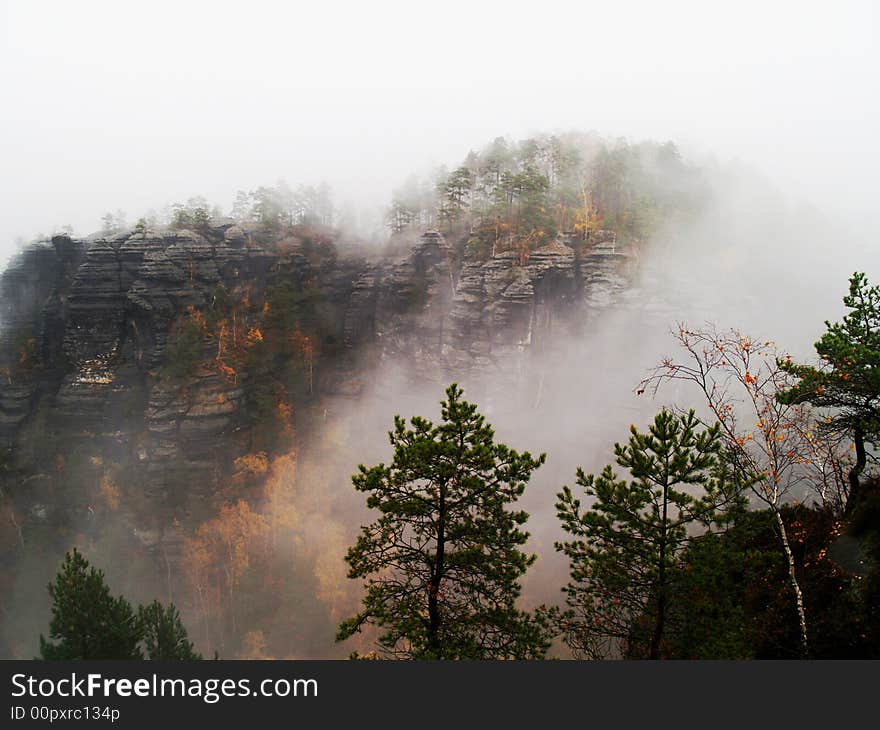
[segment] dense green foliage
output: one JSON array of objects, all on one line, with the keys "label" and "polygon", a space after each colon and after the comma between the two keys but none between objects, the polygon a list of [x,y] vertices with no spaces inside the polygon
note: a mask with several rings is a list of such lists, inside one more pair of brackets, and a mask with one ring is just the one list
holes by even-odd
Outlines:
[{"label": "dense green foliage", "polygon": [[[769,509],[739,513],[734,525],[722,533],[709,533],[692,540],[675,571],[671,588],[677,608],[664,645],[663,658],[704,659],[798,658],[801,654],[801,643],[785,558],[779,549],[775,517]],[[867,658],[880,656],[877,563],[877,531],[856,531],[841,541],[836,533],[839,523],[829,509],[800,505],[783,507],[781,511],[798,565],[811,629],[811,658]],[[861,574],[848,572],[841,563],[852,569],[859,560],[867,560]]]},{"label": "dense green foliage", "polygon": [[51,642],[40,636],[40,654],[43,659],[142,659],[139,643],[141,639],[137,614],[123,597],[113,597],[105,582],[103,572],[90,566],[86,559],[76,549],[67,554],[61,570],[55,580],[48,588],[53,603],[49,637]]},{"label": "dense green foliage", "polygon": [[368,494],[367,506],[381,513],[377,520],[365,528],[347,554],[351,578],[367,578],[362,611],[340,625],[338,640],[349,638],[368,623],[380,627],[379,645],[390,655],[426,659],[459,659],[542,658],[549,645],[546,628],[539,618],[514,607],[520,592],[519,580],[536,558],[520,550],[529,535],[521,529],[529,515],[509,508],[522,494],[532,472],[544,462],[544,455],[534,459],[528,452],[519,453],[494,440],[494,432],[474,405],[462,400],[462,391],[455,383],[448,388],[442,406],[442,422],[436,425],[422,417],[412,417],[410,430],[399,415],[389,436],[394,450],[392,465],[362,466],[353,478],[355,488]]},{"label": "dense green foliage", "polygon": [[195,652],[176,608],[172,603],[166,606],[155,600],[150,604],[139,608],[138,619],[146,658],[152,660],[190,660],[201,659],[200,655]]},{"label": "dense green foliage", "polygon": [[850,279],[849,293],[842,300],[849,311],[840,322],[826,322],[827,330],[815,345],[816,352],[823,362],[819,367],[788,362],[781,363],[782,367],[800,378],[800,382],[780,397],[785,402],[807,402],[821,408],[831,409],[825,428],[851,434],[858,460],[849,474],[850,489],[847,509],[851,510],[859,497],[860,476],[867,463],[866,442],[875,445],[880,441],[880,286],[870,286],[864,273],[856,272]]},{"label": "dense green foliage", "polygon": [[665,639],[670,612],[676,608],[670,586],[675,567],[691,539],[693,527],[708,527],[726,522],[733,507],[740,507],[739,492],[729,481],[722,456],[722,440],[717,426],[702,431],[693,411],[679,417],[665,410],[658,413],[646,434],[632,426],[628,443],[615,445],[616,463],[630,472],[632,480],[619,480],[609,464],[598,476],[578,470],[577,481],[593,504],[585,510],[570,488],[565,485],[556,506],[562,526],[573,538],[556,546],[570,561],[571,581],[564,589],[569,609],[560,618],[565,640],[576,654],[594,658],[611,655],[659,657]]},{"label": "dense green foliage", "polygon": [[75,549],[66,555],[60,571],[48,589],[53,602],[49,641],[40,635],[40,657],[49,660],[96,659],[173,659],[188,660],[201,658],[194,650],[174,604],[164,607],[157,601],[135,610],[123,596],[112,596],[102,571],[95,568]]}]

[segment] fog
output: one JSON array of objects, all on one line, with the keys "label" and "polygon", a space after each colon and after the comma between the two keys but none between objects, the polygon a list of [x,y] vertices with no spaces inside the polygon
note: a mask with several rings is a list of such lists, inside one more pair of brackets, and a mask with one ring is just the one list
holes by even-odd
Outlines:
[{"label": "fog", "polygon": [[[686,159],[713,171],[716,204],[688,229],[665,230],[647,248],[632,287],[616,307],[598,314],[580,338],[562,337],[531,357],[516,393],[486,378],[462,378],[467,398],[477,401],[504,441],[515,448],[550,454],[523,497],[539,562],[526,576],[526,602],[557,601],[566,569],[551,545],[560,533],[553,511],[554,495],[580,465],[592,471],[611,460],[612,448],[632,422],[644,425],[663,402],[633,393],[641,377],[673,346],[666,330],[680,320],[740,327],[805,358],[826,319],[838,317],[848,274],[859,268],[880,279],[876,171],[880,165],[877,12],[872,3],[742,2],[724,9],[700,2],[618,2],[589,7],[551,0],[538,4],[444,2],[431,7],[398,2],[295,4],[44,2],[2,2],[2,117],[0,121],[0,266],[17,242],[70,224],[79,235],[97,230],[103,213],[122,209],[130,222],[146,212],[199,194],[228,210],[237,191],[277,182],[332,185],[337,204],[355,206],[366,220],[379,220],[393,187],[438,165],[456,166],[467,153],[502,135],[516,140],[537,132],[591,129],[608,138],[675,140]],[[358,404],[327,402],[326,428],[297,455],[296,507],[325,616],[306,627],[320,634],[307,649],[268,645],[269,655],[343,656],[355,646],[333,647],[333,623],[357,607],[359,587],[344,579],[343,551],[366,514],[348,479],[357,464],[389,459],[386,436],[393,414],[437,416],[444,382],[427,382],[402,368],[385,367]],[[42,573],[27,592],[21,589],[10,614],[22,621],[45,596]],[[125,591],[124,570],[108,564],[108,573]]]},{"label": "fog", "polygon": [[[860,237],[810,208],[788,205],[775,189],[749,171],[727,172],[709,178],[718,202],[691,224],[661,231],[646,249],[630,288],[610,308],[590,313],[591,320],[576,337],[559,327],[541,349],[527,353],[513,382],[500,371],[454,375],[496,430],[499,439],[516,449],[548,454],[547,462],[533,475],[521,502],[530,515],[526,528],[532,535],[528,546],[539,558],[523,579],[525,605],[561,603],[560,587],[566,582],[568,566],[553,544],[564,537],[553,506],[563,483],[574,487],[577,466],[595,474],[614,460],[614,442],[626,442],[631,423],[644,431],[660,407],[704,409],[699,392],[683,387],[662,389],[656,397],[638,394],[639,383],[666,355],[677,353],[672,332],[681,321],[697,328],[707,323],[738,328],[758,341],[768,339],[799,359],[814,357],[812,345],[824,329],[823,321],[840,317],[849,274],[858,269],[880,277],[880,248],[866,250]],[[364,496],[345,486],[357,463],[387,463],[392,456],[386,433],[392,426],[392,413],[438,418],[445,382],[426,380],[425,374],[400,365],[382,368],[354,409],[348,400],[329,408],[330,434],[301,453],[302,472],[319,478],[296,481],[304,505],[314,502],[316,492],[325,494],[323,505],[306,519],[326,554],[339,553],[340,535],[353,542],[357,526],[370,517],[363,509]],[[329,611],[356,611],[359,589],[348,585],[327,601]],[[366,638],[359,643],[360,649],[372,649]],[[333,507],[329,510],[326,493],[333,493]],[[791,498],[810,499],[807,490]],[[343,575],[341,559],[335,575]]]},{"label": "fog", "polygon": [[581,6],[555,0],[531,6],[453,1],[416,10],[405,2],[289,4],[268,3],[73,3],[37,1],[2,3],[2,73],[0,260],[7,258],[15,241],[70,224],[79,235],[98,229],[101,214],[122,208],[131,222],[146,211],[199,194],[228,209],[236,191],[285,179],[292,183],[330,182],[339,201],[371,212],[387,203],[391,187],[413,172],[459,161],[467,151],[499,135],[519,139],[535,131],[591,129],[610,137],[673,139],[692,157],[739,161],[757,168],[790,196],[804,197],[849,220],[860,230],[875,223],[878,109],[877,12],[873,3],[745,2],[724,8],[698,2],[617,2]]}]

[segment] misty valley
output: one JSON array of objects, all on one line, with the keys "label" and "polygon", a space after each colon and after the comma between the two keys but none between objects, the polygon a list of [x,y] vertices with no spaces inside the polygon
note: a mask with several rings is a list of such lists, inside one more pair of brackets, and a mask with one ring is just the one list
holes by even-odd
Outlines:
[{"label": "misty valley", "polygon": [[331,186],[277,184],[240,192],[227,210],[199,197],[157,211],[106,214],[101,231],[83,237],[61,228],[20,247],[0,275],[0,657],[62,659],[384,659],[679,659],[876,658],[880,653],[880,487],[875,448],[880,438],[880,287],[841,230],[813,211],[793,210],[752,170],[688,160],[672,142],[634,142],[574,132],[493,141],[467,155],[458,166],[411,177],[393,191],[378,233],[335,200]]}]

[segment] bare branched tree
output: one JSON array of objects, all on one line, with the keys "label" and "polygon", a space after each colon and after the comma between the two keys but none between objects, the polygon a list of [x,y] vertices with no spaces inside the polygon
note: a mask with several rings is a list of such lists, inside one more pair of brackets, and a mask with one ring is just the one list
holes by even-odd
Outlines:
[{"label": "bare branched tree", "polygon": [[782,505],[800,495],[811,494],[821,503],[839,512],[846,499],[845,452],[841,441],[818,427],[820,417],[809,405],[782,403],[777,396],[792,387],[797,380],[779,365],[791,359],[771,341],[752,338],[735,329],[718,330],[713,324],[694,330],[681,324],[672,334],[684,352],[682,360],[667,356],[639,385],[638,393],[650,392],[655,395],[662,384],[672,382],[689,383],[699,389],[712,416],[718,421],[732,457],[738,466],[751,476],[751,492],[774,513],[782,550],[788,563],[789,582],[794,595],[800,627],[802,656],[809,654],[808,627],[803,595],[787,530],[781,512]]}]

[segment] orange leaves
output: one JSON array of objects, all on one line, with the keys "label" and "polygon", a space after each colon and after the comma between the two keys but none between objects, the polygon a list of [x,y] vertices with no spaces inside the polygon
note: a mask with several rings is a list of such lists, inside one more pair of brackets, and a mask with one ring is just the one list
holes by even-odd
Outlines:
[{"label": "orange leaves", "polygon": [[216,517],[202,524],[194,534],[185,540],[184,556],[191,569],[209,579],[227,584],[227,589],[234,587],[250,564],[253,549],[265,541],[268,533],[268,522],[264,516],[252,510],[249,504],[242,499],[235,503],[224,504]]},{"label": "orange leaves", "polygon": [[292,406],[285,400],[278,400],[275,411],[276,418],[282,426],[281,435],[286,438],[293,437],[292,412]]},{"label": "orange leaves", "polygon": [[242,643],[242,650],[239,658],[246,660],[266,660],[272,658],[267,652],[268,643],[262,630],[253,630],[247,632],[244,637]]},{"label": "orange leaves", "polygon": [[292,412],[292,407],[289,403],[281,401],[277,403],[276,408],[277,417],[282,421],[289,422],[291,418]]},{"label": "orange leaves", "polygon": [[263,341],[264,339],[263,335],[259,327],[254,326],[249,329],[247,337],[249,343],[252,344]]},{"label": "orange leaves", "polygon": [[190,321],[191,322],[199,327],[203,332],[207,332],[208,328],[204,315],[201,311],[191,305],[187,307],[187,314]]},{"label": "orange leaves", "polygon": [[266,452],[263,451],[259,452],[251,452],[235,459],[234,464],[237,469],[255,475],[265,474],[269,468],[269,460]]},{"label": "orange leaves", "polygon": [[[666,357],[638,387],[656,390],[658,385],[676,380],[689,382],[703,397],[710,411],[720,423],[722,431],[733,447],[741,451],[755,472],[765,475],[752,488],[768,503],[779,503],[796,480],[805,479],[814,485],[820,498],[824,500],[837,485],[846,446],[815,427],[816,420],[832,423],[831,418],[802,404],[780,401],[776,396],[793,388],[797,375],[791,372],[792,355],[779,351],[772,341],[748,337],[734,329],[721,331],[711,325],[691,332],[681,323],[673,332],[684,351],[684,360]],[[814,380],[806,388],[821,395],[825,388]],[[844,373],[838,373],[840,385],[844,382]],[[850,370],[846,375],[855,378],[855,373]],[[797,395],[805,395],[802,388]]]},{"label": "orange leaves", "polygon": [[121,491],[112,480],[109,475],[105,474],[102,477],[99,490],[99,494],[106,507],[111,511],[116,511],[120,507],[122,495]]},{"label": "orange leaves", "polygon": [[307,357],[313,356],[314,352],[314,346],[312,338],[306,334],[297,326],[291,336],[291,341],[296,349],[298,349],[301,353]]}]

